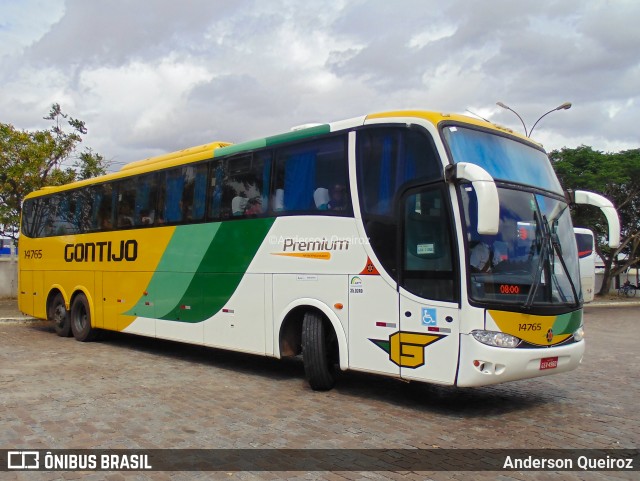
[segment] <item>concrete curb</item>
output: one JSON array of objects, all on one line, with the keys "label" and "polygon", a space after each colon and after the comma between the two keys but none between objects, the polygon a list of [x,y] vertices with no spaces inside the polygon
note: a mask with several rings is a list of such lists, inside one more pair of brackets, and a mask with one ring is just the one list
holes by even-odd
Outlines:
[{"label": "concrete curb", "polygon": [[640,306],[640,300],[638,301],[624,301],[618,302],[612,301],[608,302],[588,303],[583,306],[584,308],[595,307],[629,307]]},{"label": "concrete curb", "polygon": [[7,317],[3,318],[0,318],[0,324],[23,324],[35,322],[48,322],[44,320],[31,317]]}]

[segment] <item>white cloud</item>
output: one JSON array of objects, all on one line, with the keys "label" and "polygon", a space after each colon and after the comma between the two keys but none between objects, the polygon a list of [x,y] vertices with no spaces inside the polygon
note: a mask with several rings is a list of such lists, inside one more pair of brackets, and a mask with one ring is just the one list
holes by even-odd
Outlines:
[{"label": "white cloud", "polygon": [[[2,14],[0,21],[0,56],[21,51],[42,37],[65,13],[63,0],[2,0]],[[26,10],[29,14],[25,15]]]},{"label": "white cloud", "polygon": [[382,110],[413,107],[464,113],[466,109],[520,131],[518,118],[494,105],[499,99],[517,109],[529,126],[545,111],[567,100],[574,103],[573,109],[548,115],[534,132],[549,148],[587,144],[604,151],[638,145],[640,61],[636,51],[640,36],[634,20],[640,17],[640,5],[633,1],[577,0],[547,0],[526,4],[504,0],[495,0],[489,9],[483,2],[456,0],[443,4],[434,0],[310,2],[241,0],[209,0],[134,2],[123,0],[28,1],[8,1],[0,26],[0,104],[1,120],[23,128],[40,128],[51,103],[58,101],[69,114],[86,121],[90,132],[86,143],[107,157],[122,162],[218,139],[240,141],[288,130],[291,126],[313,121],[326,122]]}]

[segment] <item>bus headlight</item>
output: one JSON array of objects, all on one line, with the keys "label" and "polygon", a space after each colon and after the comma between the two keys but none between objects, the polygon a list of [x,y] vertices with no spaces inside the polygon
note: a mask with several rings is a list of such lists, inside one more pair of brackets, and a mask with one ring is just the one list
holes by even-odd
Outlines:
[{"label": "bus headlight", "polygon": [[484,344],[497,347],[514,348],[520,344],[521,340],[514,336],[501,332],[481,330],[473,330],[471,333],[476,340]]},{"label": "bus headlight", "polygon": [[573,334],[574,339],[577,343],[578,342],[584,339],[584,331],[583,326],[580,326]]}]

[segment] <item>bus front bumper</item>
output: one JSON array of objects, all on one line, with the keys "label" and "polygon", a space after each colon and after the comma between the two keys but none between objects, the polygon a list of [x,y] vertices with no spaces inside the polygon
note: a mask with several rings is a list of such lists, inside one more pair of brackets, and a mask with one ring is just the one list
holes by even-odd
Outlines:
[{"label": "bus front bumper", "polygon": [[460,358],[456,385],[460,387],[470,387],[481,386],[566,372],[570,371],[578,367],[582,360],[585,348],[584,340],[574,343],[555,347],[523,349],[500,348],[486,345],[479,342],[471,335],[462,334],[460,338]]}]

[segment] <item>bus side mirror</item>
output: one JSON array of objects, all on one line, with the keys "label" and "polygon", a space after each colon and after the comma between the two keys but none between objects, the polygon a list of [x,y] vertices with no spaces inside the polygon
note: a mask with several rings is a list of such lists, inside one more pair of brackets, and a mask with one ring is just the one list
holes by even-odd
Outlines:
[{"label": "bus side mirror", "polygon": [[446,180],[451,183],[460,180],[467,181],[471,183],[476,193],[478,210],[477,215],[478,222],[477,231],[480,235],[494,235],[498,233],[499,227],[499,217],[500,207],[498,193],[494,180],[488,172],[482,168],[474,164],[463,162],[447,166],[445,172]]},{"label": "bus side mirror", "polygon": [[608,244],[610,248],[617,248],[620,244],[620,221],[616,210],[612,203],[606,198],[598,194],[591,192],[578,190],[574,192],[568,192],[571,201],[576,204],[584,204],[599,207],[604,214],[608,222],[609,240]]}]

